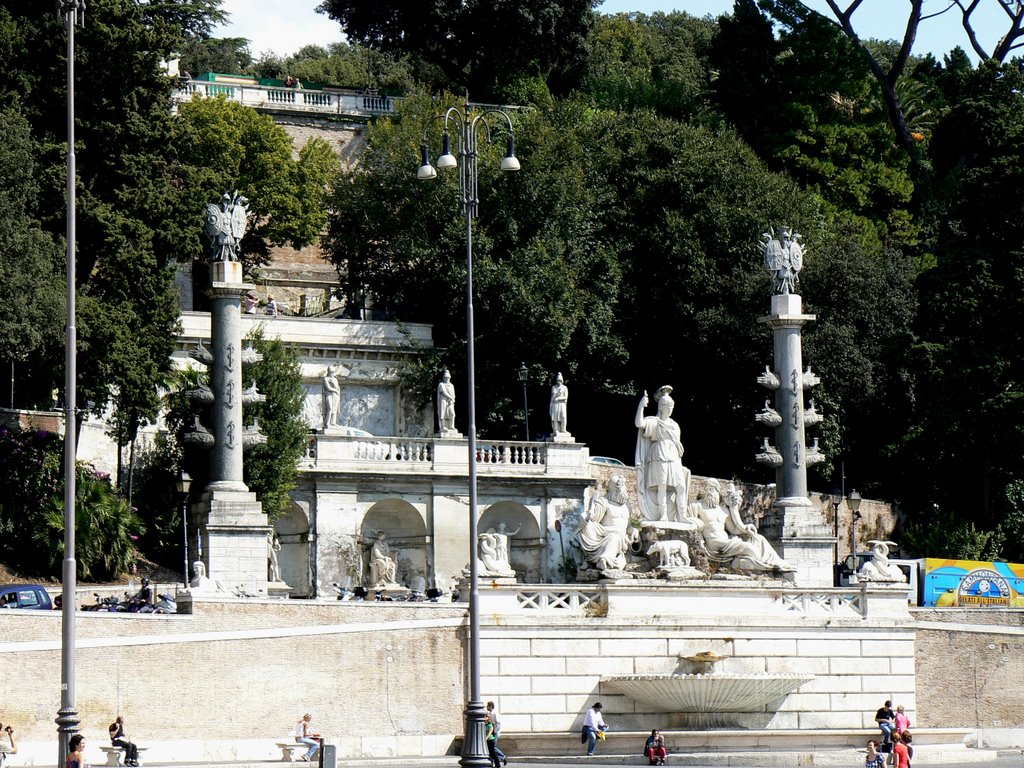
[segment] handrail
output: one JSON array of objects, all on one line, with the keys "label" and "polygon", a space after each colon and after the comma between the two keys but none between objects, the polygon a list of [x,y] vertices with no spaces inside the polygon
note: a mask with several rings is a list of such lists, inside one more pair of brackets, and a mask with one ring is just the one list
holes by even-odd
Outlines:
[{"label": "handrail", "polygon": [[177,103],[189,101],[197,94],[206,98],[222,97],[249,107],[271,111],[301,112],[307,114],[365,118],[392,113],[401,97],[395,97],[351,91],[327,91],[269,86],[232,84],[193,80],[180,80],[171,98]]}]

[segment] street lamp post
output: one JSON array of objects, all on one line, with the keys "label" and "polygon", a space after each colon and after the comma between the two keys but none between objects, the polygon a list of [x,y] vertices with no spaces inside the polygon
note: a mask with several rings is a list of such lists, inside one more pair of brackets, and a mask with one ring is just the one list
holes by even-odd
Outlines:
[{"label": "street lamp post", "polygon": [[64,525],[65,543],[62,567],[61,704],[55,721],[58,726],[58,768],[65,766],[68,750],[68,741],[80,722],[75,706],[74,677],[76,590],[75,530],[77,424],[76,419],[76,273],[75,268],[76,246],[76,174],[74,118],[74,29],[84,24],[85,0],[57,0],[57,11],[63,18],[67,35],[67,222],[67,253],[66,257],[67,309],[65,356]]},{"label": "street lamp post", "polygon": [[182,470],[179,475],[175,484],[182,506],[184,554],[184,569],[183,573],[184,583],[184,587],[189,587],[189,571],[188,538],[187,522],[189,494],[191,483],[191,478],[189,474]]},{"label": "street lamp post", "polygon": [[[466,768],[482,768],[490,765],[484,736],[485,708],[480,696],[479,643],[477,529],[477,502],[474,325],[472,269],[472,220],[477,216],[479,203],[477,165],[479,132],[483,130],[485,141],[490,142],[490,115],[500,119],[508,131],[507,151],[500,164],[502,171],[517,171],[521,168],[514,152],[514,134],[510,117],[504,110],[488,107],[473,114],[467,97],[463,108],[451,107],[436,119],[444,119],[443,150],[437,161],[437,169],[459,168],[460,206],[466,217],[466,254],[468,417],[469,527],[470,558],[469,635],[469,696],[465,712],[465,728],[462,755],[459,763]],[[421,163],[416,178],[423,180],[436,179],[437,172],[431,162],[424,128]],[[454,128],[457,142],[457,156],[452,154],[450,127]]]},{"label": "street lamp post", "polygon": [[851,511],[851,553],[854,558],[854,568],[856,569],[857,565],[856,548],[856,524],[860,517],[859,509],[862,499],[861,495],[854,488],[850,493],[847,499],[848,506]]},{"label": "street lamp post", "polygon": [[524,410],[525,441],[529,442],[530,436],[528,417],[527,385],[529,373],[528,369],[525,365],[525,363],[521,363],[517,370],[518,380],[521,382],[523,390]]}]

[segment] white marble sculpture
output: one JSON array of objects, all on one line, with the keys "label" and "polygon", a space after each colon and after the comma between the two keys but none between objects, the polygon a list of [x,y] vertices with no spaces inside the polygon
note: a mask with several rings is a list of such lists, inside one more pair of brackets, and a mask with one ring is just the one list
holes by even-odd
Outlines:
[{"label": "white marble sculpture", "polygon": [[328,366],[322,380],[323,414],[324,432],[337,425],[340,407],[341,393],[335,366]]},{"label": "white marble sculpture", "polygon": [[268,581],[272,583],[276,583],[281,581],[279,561],[278,555],[281,549],[281,545],[279,539],[272,532],[268,532],[267,538],[268,550]]},{"label": "white marble sculpture", "polygon": [[765,538],[758,533],[754,525],[744,523],[738,511],[743,497],[733,483],[728,484],[724,497],[724,508],[719,480],[710,479],[701,499],[689,506],[688,514],[697,521],[697,528],[701,533],[710,560],[736,571],[789,573],[797,570],[779,557]]},{"label": "white marble sculpture", "polygon": [[384,587],[396,587],[397,564],[383,531],[378,531],[370,547],[369,568],[369,587],[373,589]]},{"label": "white marble sculpture", "polygon": [[903,571],[896,565],[889,562],[889,546],[896,546],[895,542],[880,540],[871,540],[867,542],[872,548],[872,559],[864,563],[857,574],[859,581],[870,581],[900,583],[907,583],[907,578]]},{"label": "white marble sculpture", "polygon": [[636,411],[635,424],[638,429],[636,460],[639,504],[644,518],[650,520],[682,521],[686,516],[690,479],[690,470],[682,465],[683,450],[680,427],[671,417],[675,402],[671,399],[672,386],[663,386],[656,391],[654,397],[657,408],[657,416],[644,416],[649,400],[645,391]]},{"label": "white marble sculpture", "polygon": [[508,561],[507,537],[498,533],[492,528],[486,532],[478,534],[478,557],[479,563],[478,576],[510,578],[515,577],[515,572]]},{"label": "white marble sculpture", "polygon": [[800,242],[802,235],[792,232],[790,227],[781,227],[778,239],[772,229],[762,234],[765,247],[764,264],[772,275],[773,293],[778,294],[795,293],[799,282],[798,274],[802,266],[803,248]]},{"label": "white marble sculpture", "polygon": [[451,381],[450,372],[446,369],[443,373],[437,389],[437,410],[439,433],[443,436],[455,436],[459,434],[455,428],[455,389]]},{"label": "white marble sculpture", "polygon": [[205,564],[200,560],[195,560],[192,566],[193,577],[190,581],[190,592],[216,592],[221,591],[221,587],[219,583],[207,576]]},{"label": "white marble sculpture", "polygon": [[660,568],[666,569],[689,566],[691,562],[687,544],[683,540],[667,539],[654,542],[648,548],[646,552],[647,556],[658,555]]},{"label": "white marble sculpture", "polygon": [[553,435],[567,434],[567,411],[568,389],[564,382],[563,375],[559,372],[556,377],[555,383],[551,388],[551,395],[549,409]]},{"label": "white marble sculpture", "polygon": [[626,481],[622,476],[616,475],[611,479],[605,496],[598,496],[593,499],[578,534],[579,542],[588,564],[600,571],[623,570],[626,565],[626,555],[631,544],[639,540],[639,532],[628,524],[630,513],[627,500]]}]

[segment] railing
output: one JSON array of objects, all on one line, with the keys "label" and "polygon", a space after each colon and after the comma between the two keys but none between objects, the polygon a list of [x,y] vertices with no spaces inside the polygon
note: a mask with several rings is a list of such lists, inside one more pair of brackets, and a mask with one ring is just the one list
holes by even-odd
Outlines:
[{"label": "railing", "polygon": [[515,595],[518,607],[523,610],[535,610],[545,612],[552,612],[556,611],[580,613],[589,610],[597,612],[603,611],[607,598],[603,591],[587,591],[577,588],[568,590],[563,587],[542,588],[532,587],[528,590],[517,591]]},{"label": "railing", "polygon": [[417,462],[427,464],[432,463],[433,449],[432,441],[419,439],[386,439],[370,441],[361,439],[354,442],[354,458],[358,460],[364,460],[376,462]]},{"label": "railing", "polygon": [[781,596],[781,601],[784,608],[789,611],[810,615],[852,615],[865,616],[865,596],[860,592],[799,592],[784,592]]},{"label": "railing", "polygon": [[173,96],[176,102],[186,102],[196,94],[208,97],[222,96],[230,100],[258,109],[284,110],[323,115],[334,115],[364,118],[393,112],[398,98],[386,96],[348,92],[311,90],[250,85],[235,85],[189,80],[180,82]]},{"label": "railing", "polygon": [[488,464],[539,465],[545,464],[545,444],[515,443],[477,443],[477,463]]}]

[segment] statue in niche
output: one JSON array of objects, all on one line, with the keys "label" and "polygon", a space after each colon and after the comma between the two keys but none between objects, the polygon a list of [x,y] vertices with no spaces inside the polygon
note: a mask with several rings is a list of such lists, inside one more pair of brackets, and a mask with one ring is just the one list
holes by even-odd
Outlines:
[{"label": "statue in niche", "polygon": [[857,574],[860,581],[872,581],[906,583],[908,578],[898,566],[889,562],[889,546],[896,546],[895,542],[879,540],[871,540],[867,542],[872,548],[872,559],[864,563]]},{"label": "statue in niche", "polygon": [[635,424],[639,431],[636,452],[637,477],[640,507],[645,519],[654,521],[663,520],[685,522],[691,472],[682,463],[683,450],[680,427],[671,417],[675,404],[670,396],[672,386],[663,386],[656,391],[654,397],[657,408],[657,416],[643,416],[649,401],[646,391],[641,399],[636,412]]},{"label": "statue in niche", "polygon": [[370,588],[392,585],[396,584],[397,564],[383,531],[378,531],[370,548],[369,566]]},{"label": "statue in niche", "polygon": [[627,500],[626,480],[620,474],[610,480],[605,496],[595,497],[578,533],[579,543],[588,563],[599,571],[622,570],[626,567],[626,556],[631,544],[639,541],[639,532],[629,525],[630,513]]},{"label": "statue in niche", "polygon": [[244,235],[247,225],[247,199],[236,191],[232,193],[224,192],[219,203],[207,203],[204,230],[211,247],[211,260],[216,261],[237,261],[240,242]]},{"label": "statue in niche", "polygon": [[336,425],[340,408],[341,393],[335,366],[328,366],[322,380],[323,415],[324,431]]},{"label": "statue in niche", "polygon": [[268,581],[272,583],[276,583],[281,581],[281,577],[278,556],[281,549],[281,545],[279,539],[272,531],[267,534],[268,552]]},{"label": "statue in niche", "polygon": [[555,383],[551,388],[551,394],[549,410],[552,426],[552,434],[556,435],[561,434],[567,434],[567,409],[568,389],[564,382],[563,375],[559,372],[556,377]]},{"label": "statue in niche", "polygon": [[711,478],[701,499],[689,506],[688,514],[697,521],[697,528],[701,533],[710,560],[737,571],[794,573],[795,568],[779,557],[765,538],[758,533],[754,525],[744,523],[738,512],[743,495],[731,482],[724,493],[724,508],[720,482]]},{"label": "statue in niche", "polygon": [[455,427],[455,389],[451,381],[451,376],[449,371],[445,368],[437,389],[437,409],[439,432],[443,434],[456,432]]},{"label": "statue in niche", "polygon": [[507,538],[492,528],[487,531],[478,535],[478,556],[480,568],[480,575],[499,577],[514,577],[515,573],[507,559]]},{"label": "statue in niche", "polygon": [[786,294],[795,293],[798,283],[798,274],[802,266],[803,248],[800,242],[801,235],[792,231],[790,227],[781,227],[778,239],[772,228],[762,234],[765,248],[764,257],[765,267],[771,272],[773,293],[778,294]]}]

